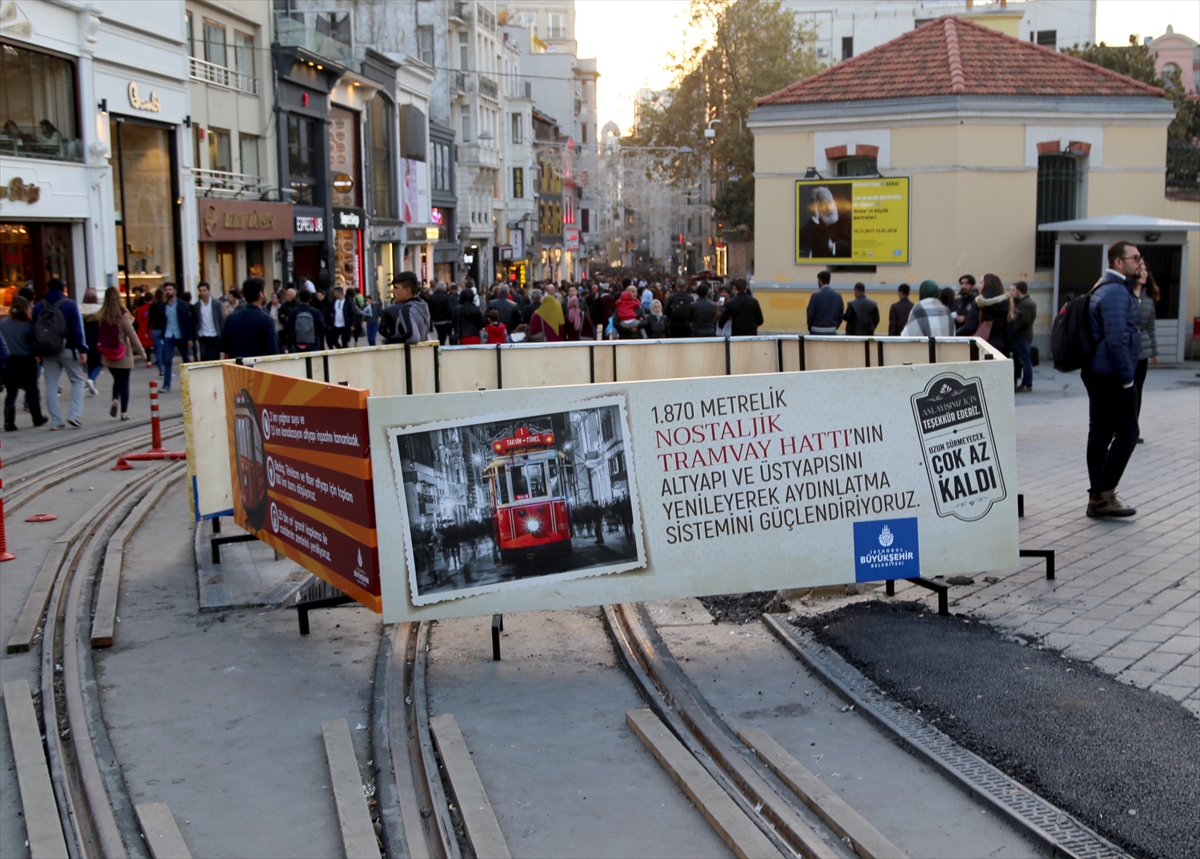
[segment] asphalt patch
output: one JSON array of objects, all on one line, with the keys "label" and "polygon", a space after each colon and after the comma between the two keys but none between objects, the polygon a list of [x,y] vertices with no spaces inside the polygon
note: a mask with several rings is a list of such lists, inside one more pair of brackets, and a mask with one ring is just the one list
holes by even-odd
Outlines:
[{"label": "asphalt patch", "polygon": [[822,616],[799,618],[792,623],[812,631],[817,641],[834,649],[883,690],[964,746],[1135,856],[1156,859],[1200,856],[1200,722],[1178,703],[1157,693],[1122,684],[1091,666],[1033,644],[1025,645],[985,624],[958,616],[941,617],[919,603],[867,601]]},{"label": "asphalt patch", "polygon": [[699,597],[701,602],[716,622],[744,624],[759,620],[764,613],[779,610],[778,591],[763,591]]}]

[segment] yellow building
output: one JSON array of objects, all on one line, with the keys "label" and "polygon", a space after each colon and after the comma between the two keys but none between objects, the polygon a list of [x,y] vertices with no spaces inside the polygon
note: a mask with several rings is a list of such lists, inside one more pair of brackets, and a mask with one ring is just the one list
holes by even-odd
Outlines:
[{"label": "yellow building", "polygon": [[[1040,309],[1034,338],[1046,352],[1052,312],[1071,290],[1056,290],[1057,231],[1038,231],[1038,225],[1115,215],[1182,220],[1176,231],[1152,231],[1126,237],[1153,249],[1146,255],[1166,296],[1160,306],[1158,331],[1164,357],[1182,356],[1194,316],[1200,315],[1200,252],[1188,255],[1188,238],[1195,249],[1200,208],[1195,201],[1165,198],[1166,133],[1175,111],[1160,89],[950,15],[761,99],[748,124],[755,136],[756,202],[754,293],[763,307],[767,331],[806,331],[806,308],[820,270],[831,269],[835,289],[848,295],[859,280],[880,305],[884,335],[889,307],[901,282],[915,287],[926,278],[956,288],[960,275],[996,273],[1006,284],[1026,280]],[[837,206],[855,226],[841,225],[854,240],[835,241],[822,233],[824,260],[800,230],[810,219],[813,188],[820,183],[833,190]],[[886,204],[848,183],[855,177],[908,178]],[[865,236],[870,219],[892,230],[891,239]]]}]

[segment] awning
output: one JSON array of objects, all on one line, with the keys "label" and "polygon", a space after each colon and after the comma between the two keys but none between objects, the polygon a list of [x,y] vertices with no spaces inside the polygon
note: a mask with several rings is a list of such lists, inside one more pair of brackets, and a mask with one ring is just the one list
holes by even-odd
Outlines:
[{"label": "awning", "polygon": [[1187,232],[1200,230],[1200,223],[1135,215],[1111,215],[1042,224],[1038,226],[1038,231],[1055,232],[1061,231],[1080,232],[1129,232],[1133,233],[1152,232]]}]

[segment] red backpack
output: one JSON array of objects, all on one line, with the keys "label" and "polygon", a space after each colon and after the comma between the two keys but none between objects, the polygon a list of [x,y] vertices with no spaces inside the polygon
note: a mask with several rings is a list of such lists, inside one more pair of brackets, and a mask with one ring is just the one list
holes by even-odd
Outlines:
[{"label": "red backpack", "polygon": [[97,347],[102,357],[111,361],[118,361],[125,356],[126,347],[122,339],[120,326],[105,322],[101,322],[99,326],[99,335]]}]

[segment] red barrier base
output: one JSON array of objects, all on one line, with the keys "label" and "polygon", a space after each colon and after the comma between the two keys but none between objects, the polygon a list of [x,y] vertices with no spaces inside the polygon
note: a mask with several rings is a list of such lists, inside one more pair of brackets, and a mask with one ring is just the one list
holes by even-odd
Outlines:
[{"label": "red barrier base", "polygon": [[186,452],[167,451],[162,449],[145,452],[128,454],[120,458],[111,470],[131,470],[132,468],[128,461],[156,461],[186,459]]}]

